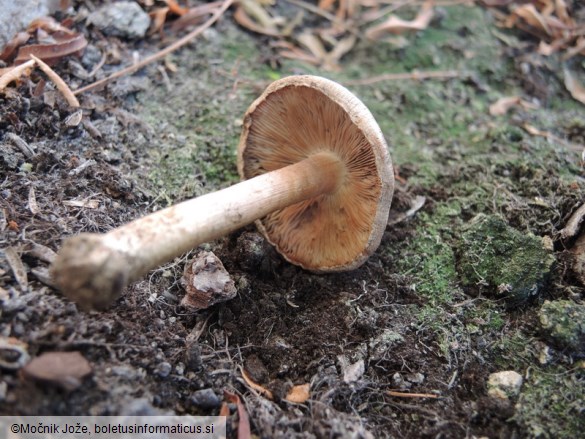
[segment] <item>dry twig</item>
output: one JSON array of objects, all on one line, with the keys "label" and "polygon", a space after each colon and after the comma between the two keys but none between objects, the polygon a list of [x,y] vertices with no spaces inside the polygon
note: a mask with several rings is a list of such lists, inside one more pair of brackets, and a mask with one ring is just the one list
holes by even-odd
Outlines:
[{"label": "dry twig", "polygon": [[62,78],[44,62],[40,59],[33,55],[30,56],[50,79],[54,83],[70,106],[76,108],[80,107],[80,104],[74,94]]}]

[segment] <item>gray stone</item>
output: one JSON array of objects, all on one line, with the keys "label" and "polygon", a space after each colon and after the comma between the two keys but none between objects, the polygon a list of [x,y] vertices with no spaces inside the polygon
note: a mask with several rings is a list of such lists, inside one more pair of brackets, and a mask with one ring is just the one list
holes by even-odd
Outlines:
[{"label": "gray stone", "polygon": [[523,381],[523,376],[514,371],[502,371],[490,374],[487,385],[488,387],[488,395],[501,399],[506,399],[517,396],[519,394]]},{"label": "gray stone", "polygon": [[146,12],[136,3],[132,1],[123,1],[104,5],[89,15],[88,21],[101,30],[104,34],[126,38],[139,38],[144,37],[150,25],[150,18]]},{"label": "gray stone", "polygon": [[190,397],[190,401],[196,406],[205,409],[212,409],[220,406],[221,402],[219,398],[212,389],[203,389],[194,392],[192,396]]},{"label": "gray stone", "polygon": [[31,21],[41,17],[46,16],[58,9],[59,4],[59,0],[21,0],[17,1],[4,1],[0,3],[0,49],[19,32],[24,30],[29,25]]}]

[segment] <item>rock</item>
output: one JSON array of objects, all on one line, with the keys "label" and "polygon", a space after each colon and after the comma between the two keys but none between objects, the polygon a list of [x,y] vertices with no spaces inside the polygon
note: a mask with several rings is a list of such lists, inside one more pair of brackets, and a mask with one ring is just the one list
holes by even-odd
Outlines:
[{"label": "rock", "polygon": [[579,351],[585,351],[585,305],[581,305],[568,300],[558,300],[556,301],[545,301],[539,312],[539,318],[540,324],[545,336],[561,348],[567,348]]},{"label": "rock", "polygon": [[165,378],[169,376],[172,370],[172,367],[170,363],[166,362],[161,362],[156,368],[155,370],[156,374],[162,378]]},{"label": "rock", "polygon": [[88,21],[94,25],[107,35],[129,38],[140,38],[144,37],[150,25],[150,17],[136,2],[130,1],[122,1],[104,5],[89,15]]},{"label": "rock", "polygon": [[18,32],[23,30],[35,19],[46,16],[57,10],[59,6],[59,0],[22,0],[18,1],[3,1],[0,10],[0,48],[5,46],[5,44],[13,38]]},{"label": "rock", "polygon": [[183,277],[180,282],[185,288],[187,293],[181,302],[181,305],[199,309],[205,309],[215,304],[234,298],[237,292],[234,282],[229,274],[225,269],[222,263],[213,252],[203,251],[186,264]]},{"label": "rock", "polygon": [[349,365],[349,361],[343,356],[338,356],[338,359],[341,365],[341,369],[343,376],[343,380],[345,383],[349,383],[357,381],[362,377],[365,372],[365,363],[363,359],[361,359]]},{"label": "rock", "polygon": [[407,390],[411,388],[412,386],[413,385],[409,382],[405,381],[401,374],[397,372],[393,374],[392,379],[393,387],[402,390]]},{"label": "rock", "polygon": [[92,369],[88,361],[84,358],[80,352],[75,351],[73,352],[50,352],[44,353],[35,358],[22,369],[24,377],[38,381],[51,382],[61,386],[67,390],[73,390],[81,386],[82,379],[91,373]]},{"label": "rock", "polygon": [[538,295],[546,277],[550,271],[555,259],[544,243],[542,239],[529,233],[522,233],[509,226],[503,219],[497,216],[479,215],[470,222],[463,233],[460,245],[458,271],[464,286],[472,288],[479,288],[487,294],[497,298],[503,298],[510,304],[522,303],[532,297]]},{"label": "rock", "polygon": [[198,407],[205,409],[213,409],[219,407],[221,403],[221,401],[214,391],[211,389],[203,389],[194,392],[189,399],[192,404]]},{"label": "rock", "polygon": [[244,232],[238,237],[236,245],[237,247],[237,258],[242,269],[248,271],[257,270],[259,269],[266,254],[265,248],[266,244],[265,240],[260,234],[251,232]]},{"label": "rock", "polygon": [[523,382],[523,376],[514,371],[500,371],[502,372],[491,373],[488,379],[488,395],[501,399],[507,399],[518,395]]},{"label": "rock", "polygon": [[392,347],[402,343],[404,339],[401,335],[396,332],[389,329],[384,329],[378,336],[370,340],[369,345],[369,355],[370,361],[374,361],[382,359]]}]

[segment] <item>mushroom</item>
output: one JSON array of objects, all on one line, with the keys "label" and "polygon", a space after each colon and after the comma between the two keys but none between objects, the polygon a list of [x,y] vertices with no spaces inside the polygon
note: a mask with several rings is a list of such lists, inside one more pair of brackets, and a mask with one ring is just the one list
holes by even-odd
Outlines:
[{"label": "mushroom", "polygon": [[324,78],[313,76],[291,76],[272,83],[247,111],[238,148],[238,171],[243,181],[225,189],[176,204],[103,234],[80,234],[66,240],[52,267],[53,280],[62,292],[86,309],[103,309],[120,295],[125,286],[138,279],[152,269],[201,244],[229,233],[255,221],[267,240],[289,261],[313,272],[335,272],[354,269],[361,265],[379,246],[387,221],[394,185],[392,165],[385,140],[374,118],[362,102],[341,85]]}]

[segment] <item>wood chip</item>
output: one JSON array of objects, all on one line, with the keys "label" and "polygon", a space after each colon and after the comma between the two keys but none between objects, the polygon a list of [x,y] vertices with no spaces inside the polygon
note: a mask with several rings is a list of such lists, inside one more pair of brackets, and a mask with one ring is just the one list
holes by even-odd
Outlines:
[{"label": "wood chip", "polygon": [[28,199],[28,205],[29,209],[33,215],[37,215],[40,211],[40,209],[37,202],[36,197],[35,191],[33,186],[31,186],[29,190]]},{"label": "wood chip", "polygon": [[44,353],[35,358],[22,369],[24,378],[54,383],[68,390],[73,390],[81,386],[83,378],[91,374],[92,370],[90,363],[86,360],[80,352],[75,351],[73,352],[50,352]]},{"label": "wood chip", "polygon": [[11,247],[4,248],[4,254],[7,261],[12,271],[14,276],[22,291],[25,292],[28,290],[28,282],[27,273],[22,261],[15,248]]},{"label": "wood chip", "polygon": [[14,133],[6,133],[6,138],[10,140],[26,157],[30,159],[30,158],[34,157],[35,153],[32,147],[27,143],[20,137]]},{"label": "wood chip", "polygon": [[62,204],[68,207],[73,207],[84,208],[95,209],[99,207],[99,201],[97,200],[66,200],[62,202]]}]

